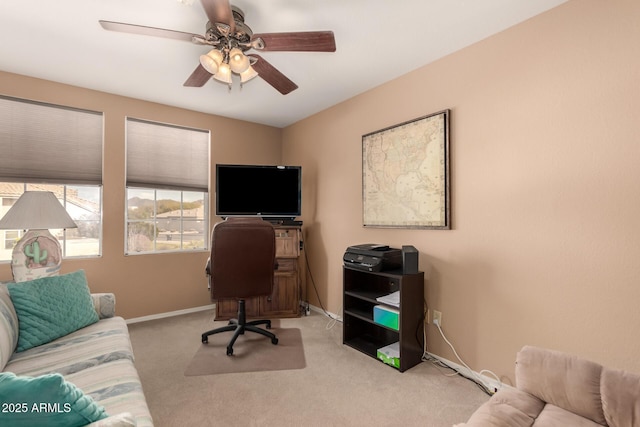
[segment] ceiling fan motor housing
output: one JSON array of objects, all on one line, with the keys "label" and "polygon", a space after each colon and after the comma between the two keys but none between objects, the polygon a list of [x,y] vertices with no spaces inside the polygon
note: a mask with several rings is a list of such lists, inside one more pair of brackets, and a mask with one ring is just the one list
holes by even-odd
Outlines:
[{"label": "ceiling fan motor housing", "polygon": [[208,41],[215,45],[222,44],[233,47],[237,47],[244,51],[248,50],[252,47],[250,44],[253,33],[252,29],[244,23],[244,12],[239,8],[235,6],[231,6],[231,8],[235,25],[235,31],[231,34],[229,31],[229,26],[224,23],[215,23],[208,21],[206,25],[206,31],[205,36]]}]

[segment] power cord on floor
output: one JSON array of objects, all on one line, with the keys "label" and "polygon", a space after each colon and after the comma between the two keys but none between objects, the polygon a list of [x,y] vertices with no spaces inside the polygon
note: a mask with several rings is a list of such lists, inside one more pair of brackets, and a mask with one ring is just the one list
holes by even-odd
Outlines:
[{"label": "power cord on floor", "polygon": [[[325,328],[328,330],[333,328],[337,323],[343,323],[341,319],[334,317],[329,314],[326,315],[330,318],[330,319]],[[340,312],[342,312],[342,306],[339,311]],[[326,310],[325,313],[327,313]]]},{"label": "power cord on floor", "polygon": [[[306,249],[302,252],[304,252],[306,268],[318,301],[320,305],[320,307],[323,311],[325,315],[331,319],[326,328],[331,329],[337,322],[342,323],[342,320],[331,315],[325,308],[322,302],[320,297],[311,271]],[[340,312],[343,309],[341,308]]]},{"label": "power cord on floor", "polygon": [[[426,328],[423,328],[424,338],[424,352],[422,358],[423,361],[428,361],[435,365],[443,367],[453,371],[455,373],[450,376],[459,375],[473,382],[484,392],[490,396],[494,394],[498,389],[502,387],[502,382],[496,374],[489,370],[481,370],[479,374],[488,374],[494,377],[499,385],[498,388],[493,389],[485,384],[484,380],[479,377],[461,358],[454,347],[445,335],[438,321],[433,322],[443,339],[451,349],[458,360],[467,370],[470,375],[466,375],[461,371],[430,355],[427,350],[427,341]],[[426,317],[427,310],[425,310],[425,315]]]}]

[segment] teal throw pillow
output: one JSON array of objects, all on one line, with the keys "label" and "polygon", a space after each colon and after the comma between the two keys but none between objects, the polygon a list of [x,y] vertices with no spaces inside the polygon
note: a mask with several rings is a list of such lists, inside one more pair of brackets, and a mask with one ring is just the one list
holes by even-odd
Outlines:
[{"label": "teal throw pillow", "polygon": [[80,270],[75,272],[58,276],[46,277],[24,282],[8,284],[9,293],[19,319],[18,352],[43,344],[47,343],[98,321],[99,319],[93,305],[84,270]]},{"label": "teal throw pillow", "polygon": [[4,427],[23,427],[42,426],[53,427],[57,426],[72,427],[83,426],[108,417],[104,408],[96,403],[91,397],[87,396],[73,384],[68,382],[59,374],[50,374],[37,377],[21,377],[9,372],[0,373],[0,425]]}]

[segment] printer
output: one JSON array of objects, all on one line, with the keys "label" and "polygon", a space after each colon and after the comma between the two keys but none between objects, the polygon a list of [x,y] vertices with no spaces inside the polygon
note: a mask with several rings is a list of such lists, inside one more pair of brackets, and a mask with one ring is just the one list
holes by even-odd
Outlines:
[{"label": "printer", "polygon": [[372,272],[376,272],[397,269],[402,267],[402,253],[400,249],[392,248],[386,245],[378,244],[361,244],[348,247],[343,257],[344,265],[348,267]]}]

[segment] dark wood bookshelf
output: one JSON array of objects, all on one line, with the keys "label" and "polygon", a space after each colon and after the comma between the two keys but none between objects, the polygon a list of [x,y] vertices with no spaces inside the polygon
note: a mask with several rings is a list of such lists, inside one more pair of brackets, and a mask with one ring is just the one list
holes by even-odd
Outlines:
[{"label": "dark wood bookshelf", "polygon": [[[424,283],[424,273],[404,274],[400,270],[377,272],[371,272],[343,266],[343,285],[344,289],[343,300],[343,343],[372,357],[377,359],[377,350],[395,342],[399,342],[400,356],[400,364],[399,371],[403,372],[421,362],[423,351]],[[399,311],[399,326],[398,330],[374,322],[374,306],[382,304],[376,298],[400,291],[400,307],[392,307]]]}]

